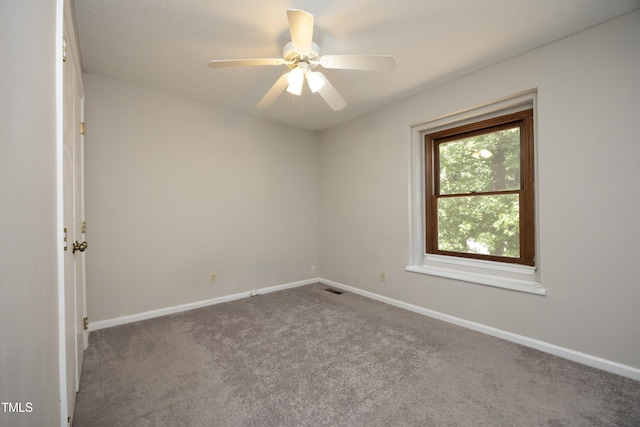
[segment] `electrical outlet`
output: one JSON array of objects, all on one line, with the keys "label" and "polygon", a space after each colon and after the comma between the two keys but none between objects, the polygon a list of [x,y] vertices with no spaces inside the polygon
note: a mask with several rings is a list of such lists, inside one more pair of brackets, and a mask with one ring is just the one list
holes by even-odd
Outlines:
[{"label": "electrical outlet", "polygon": [[378,279],[382,282],[386,282],[386,274],[385,272],[381,272],[380,275],[380,279]]},{"label": "electrical outlet", "polygon": [[210,283],[213,284],[217,282],[217,273],[213,272],[211,272],[210,275]]},{"label": "electrical outlet", "polygon": [[312,267],[311,265],[311,273],[314,274],[317,272],[317,268],[314,264]]}]

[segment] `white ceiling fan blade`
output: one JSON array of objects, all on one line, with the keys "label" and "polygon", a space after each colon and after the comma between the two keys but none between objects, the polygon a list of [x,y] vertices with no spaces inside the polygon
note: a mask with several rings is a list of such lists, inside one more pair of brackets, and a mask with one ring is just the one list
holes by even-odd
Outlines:
[{"label": "white ceiling fan blade", "polygon": [[257,108],[263,109],[269,107],[282,92],[287,88],[288,84],[287,78],[290,72],[287,72],[280,76],[280,77],[265,95],[257,105]]},{"label": "white ceiling fan blade", "polygon": [[324,81],[324,85],[318,91],[318,92],[331,108],[335,111],[340,111],[346,107],[346,102],[337,91],[334,87],[321,72],[314,72]]},{"label": "white ceiling fan blade", "polygon": [[332,69],[348,69],[355,70],[378,71],[392,71],[396,65],[394,56],[384,55],[325,55],[320,58],[320,65],[325,68]]},{"label": "white ceiling fan blade", "polygon": [[288,9],[287,13],[292,43],[295,49],[299,51],[306,52],[310,51],[312,48],[312,44],[314,20],[313,15],[304,11],[296,9]]},{"label": "white ceiling fan blade", "polygon": [[213,60],[209,62],[209,67],[212,68],[232,67],[239,66],[254,66],[277,65],[281,65],[289,62],[281,58],[258,58],[256,59],[242,59],[220,60]]}]

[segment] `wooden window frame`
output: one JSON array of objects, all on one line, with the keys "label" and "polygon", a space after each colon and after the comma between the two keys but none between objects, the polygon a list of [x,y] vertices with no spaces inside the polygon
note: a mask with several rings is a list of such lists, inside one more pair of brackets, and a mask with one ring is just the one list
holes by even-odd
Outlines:
[{"label": "wooden window frame", "polygon": [[[441,255],[535,266],[534,169],[533,134],[533,109],[522,111],[443,130],[425,135],[425,230],[426,254],[432,254]],[[439,172],[438,146],[442,143],[491,132],[514,126],[520,126],[520,190],[511,190],[449,195],[445,197],[468,197],[501,194],[519,194],[520,258],[482,254],[438,250],[438,223],[437,206],[440,195],[438,170]]]}]

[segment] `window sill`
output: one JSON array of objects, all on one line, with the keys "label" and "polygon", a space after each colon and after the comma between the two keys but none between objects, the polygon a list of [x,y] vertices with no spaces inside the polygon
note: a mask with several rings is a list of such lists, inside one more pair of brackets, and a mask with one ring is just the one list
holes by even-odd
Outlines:
[{"label": "window sill", "polygon": [[[504,276],[496,274],[492,274],[482,273],[444,266],[425,265],[421,265],[407,266],[404,270],[412,272],[458,280],[522,292],[546,296],[546,290],[536,281]],[[501,263],[487,263],[483,268],[490,270],[494,270],[497,274],[499,272],[509,271],[509,269],[501,265],[493,266],[490,264],[503,264]],[[534,268],[518,266],[510,266],[508,267],[519,269],[525,269],[524,272],[518,272],[518,275],[531,275],[535,272]],[[451,263],[449,260],[440,260],[440,262]]]},{"label": "window sill", "polygon": [[515,273],[519,275],[534,275],[536,271],[536,267],[511,263],[491,261],[442,255],[430,254],[424,254],[425,266],[434,263],[443,263],[452,265],[463,266],[498,272],[498,271],[511,273]]}]

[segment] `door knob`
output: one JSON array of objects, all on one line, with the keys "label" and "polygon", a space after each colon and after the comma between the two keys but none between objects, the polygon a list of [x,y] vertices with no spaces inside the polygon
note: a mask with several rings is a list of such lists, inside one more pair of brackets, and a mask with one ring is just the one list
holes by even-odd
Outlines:
[{"label": "door knob", "polygon": [[77,251],[83,252],[87,249],[88,245],[86,241],[80,243],[76,241],[73,245],[73,248],[72,253],[74,253]]}]

